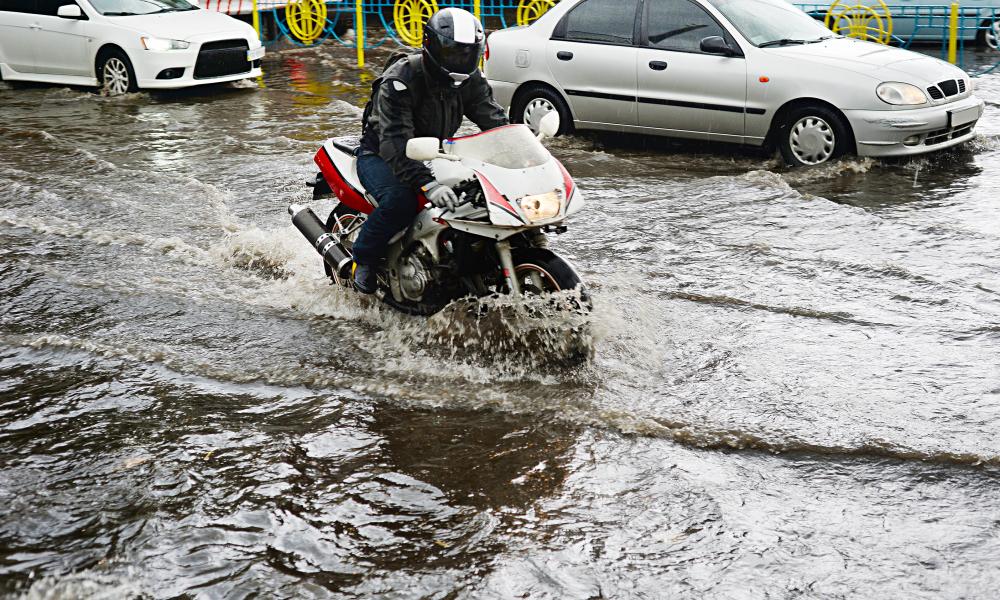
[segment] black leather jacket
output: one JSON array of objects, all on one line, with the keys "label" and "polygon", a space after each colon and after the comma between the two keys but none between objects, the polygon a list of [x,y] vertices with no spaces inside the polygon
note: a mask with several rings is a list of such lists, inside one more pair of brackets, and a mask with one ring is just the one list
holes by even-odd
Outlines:
[{"label": "black leather jacket", "polygon": [[406,143],[414,137],[435,137],[442,139],[453,137],[461,125],[463,117],[467,117],[483,131],[509,124],[504,109],[494,100],[492,89],[478,69],[466,83],[457,89],[433,80],[423,69],[421,55],[417,54],[392,64],[382,75],[382,83],[373,94],[371,115],[365,127],[361,145],[361,150],[378,154],[388,163],[400,182],[417,189],[433,181],[434,177],[424,163],[411,160],[406,157]]}]

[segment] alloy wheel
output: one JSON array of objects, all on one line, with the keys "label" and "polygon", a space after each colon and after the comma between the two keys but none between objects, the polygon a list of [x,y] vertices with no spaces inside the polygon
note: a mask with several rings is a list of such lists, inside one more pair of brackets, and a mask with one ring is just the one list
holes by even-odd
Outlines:
[{"label": "alloy wheel", "polygon": [[555,106],[548,100],[544,98],[533,98],[527,105],[524,110],[523,117],[523,122],[536,134],[539,130],[541,119],[548,114],[557,110]]},{"label": "alloy wheel", "polygon": [[988,29],[985,30],[984,35],[986,45],[990,48],[996,50],[1000,49],[1000,20],[995,20]]},{"label": "alloy wheel", "polygon": [[828,160],[833,156],[836,146],[836,137],[831,125],[821,118],[813,116],[807,116],[798,120],[791,129],[789,135],[790,147],[796,159],[806,165],[818,165]]},{"label": "alloy wheel", "polygon": [[119,95],[124,94],[128,91],[130,84],[128,69],[122,60],[117,57],[111,57],[105,63],[102,72],[104,89],[111,95]]}]

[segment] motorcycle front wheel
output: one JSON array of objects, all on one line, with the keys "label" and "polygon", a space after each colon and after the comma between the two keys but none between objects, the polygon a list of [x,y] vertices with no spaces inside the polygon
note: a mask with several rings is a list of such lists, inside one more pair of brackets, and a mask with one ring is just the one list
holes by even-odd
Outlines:
[{"label": "motorcycle front wheel", "polygon": [[559,292],[578,291],[579,295],[580,308],[589,311],[591,307],[590,299],[582,280],[570,264],[557,254],[547,249],[535,248],[513,248],[512,255],[516,277],[522,292],[526,296],[542,296]]}]

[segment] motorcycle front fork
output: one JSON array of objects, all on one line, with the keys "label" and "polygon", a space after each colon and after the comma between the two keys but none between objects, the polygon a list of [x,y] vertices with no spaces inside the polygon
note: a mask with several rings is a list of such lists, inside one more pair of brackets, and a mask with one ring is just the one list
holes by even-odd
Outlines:
[{"label": "motorcycle front fork", "polygon": [[512,295],[521,295],[521,291],[519,283],[513,263],[510,241],[506,240],[496,242],[496,249],[508,287]]}]

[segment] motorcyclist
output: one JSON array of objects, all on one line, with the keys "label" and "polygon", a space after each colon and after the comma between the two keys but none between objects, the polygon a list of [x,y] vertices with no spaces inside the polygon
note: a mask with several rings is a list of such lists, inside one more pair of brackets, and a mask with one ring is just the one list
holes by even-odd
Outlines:
[{"label": "motorcyclist", "polygon": [[432,172],[424,163],[411,160],[406,156],[406,143],[414,137],[435,137],[441,139],[453,137],[466,116],[483,131],[509,124],[504,109],[494,100],[492,89],[478,68],[485,46],[485,35],[482,24],[470,12],[456,8],[446,8],[433,15],[425,26],[422,52],[391,64],[383,74],[381,84],[374,89],[358,155],[358,175],[366,190],[376,198],[378,206],[365,222],[353,247],[355,264],[354,283],[359,292],[370,294],[377,290],[376,265],[384,257],[390,239],[411,223],[418,209],[417,193],[421,191],[434,206],[453,209],[459,200],[451,188],[436,181]]}]

